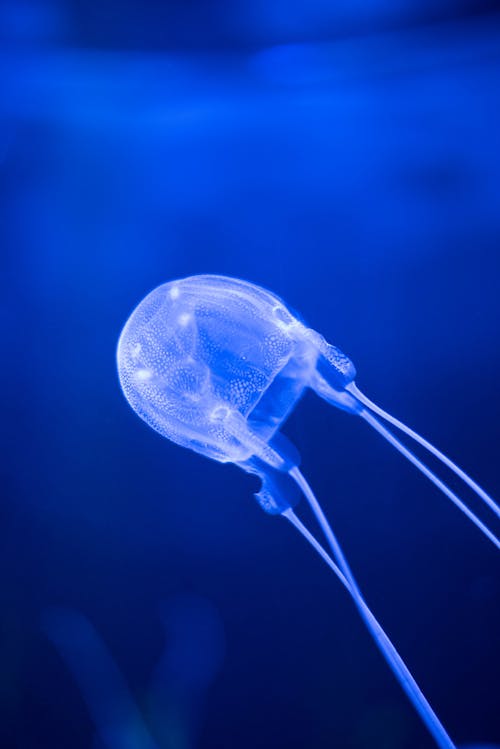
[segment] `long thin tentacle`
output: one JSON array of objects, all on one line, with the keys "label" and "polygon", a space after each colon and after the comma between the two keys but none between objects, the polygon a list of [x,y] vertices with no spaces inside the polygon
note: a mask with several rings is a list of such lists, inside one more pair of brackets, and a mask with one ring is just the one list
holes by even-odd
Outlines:
[{"label": "long thin tentacle", "polygon": [[[357,603],[363,610],[366,624],[376,643],[408,697],[427,725],[429,713],[434,721],[440,722],[408,668],[378,621],[364,600],[360,598]],[[324,548],[304,525],[292,510],[287,510],[283,514],[301,534],[323,559],[348,591],[353,598],[355,594],[346,578]],[[447,740],[444,744],[436,739],[439,746],[449,747],[454,745],[447,735]],[[445,729],[441,726],[443,732],[446,733]]]},{"label": "long thin tentacle", "polygon": [[366,626],[398,681],[430,732],[440,749],[456,749],[454,744],[394,646],[364,600],[357,583],[352,573],[339,543],[310,486],[298,468],[293,468],[290,473],[306,497],[325,535],[339,566],[337,566],[324,549],[295,515],[292,510],[285,511],[285,515],[320,555],[348,590]]},{"label": "long thin tentacle", "polygon": [[500,540],[489,529],[464,503],[446,484],[442,481],[418,458],[407,448],[374,416],[368,410],[362,410],[359,415],[394,447],[412,463],[444,493],[499,550],[500,548]]},{"label": "long thin tentacle", "polygon": [[381,408],[365,396],[357,387],[353,382],[347,388],[360,402],[376,414],[402,431],[426,449],[448,467],[468,485],[486,504],[500,519],[500,508],[490,495],[485,491],[464,471],[449,458],[427,440],[405,424]]}]

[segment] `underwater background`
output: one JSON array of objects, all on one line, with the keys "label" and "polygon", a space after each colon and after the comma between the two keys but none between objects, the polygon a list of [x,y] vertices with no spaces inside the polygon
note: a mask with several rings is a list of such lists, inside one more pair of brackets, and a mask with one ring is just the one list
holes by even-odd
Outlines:
[{"label": "underwater background", "polygon": [[[160,4],[108,1],[4,0],[0,9],[0,217],[2,280],[2,491],[0,533],[0,747],[4,749],[255,749],[431,749],[433,743],[372,642],[344,589],[285,521],[265,515],[252,497],[258,482],[234,467],[211,462],[158,436],[133,414],[120,391],[115,364],[116,339],[134,306],[159,283],[201,272],[237,276],[271,289],[355,362],[358,385],[368,396],[435,442],[499,499],[500,359],[500,3],[476,0],[334,2],[267,0],[174,0]],[[302,454],[302,465],[341,541],[368,601],[457,744],[500,742],[500,585],[496,550],[433,486],[364,424],[307,393],[283,430]]]}]

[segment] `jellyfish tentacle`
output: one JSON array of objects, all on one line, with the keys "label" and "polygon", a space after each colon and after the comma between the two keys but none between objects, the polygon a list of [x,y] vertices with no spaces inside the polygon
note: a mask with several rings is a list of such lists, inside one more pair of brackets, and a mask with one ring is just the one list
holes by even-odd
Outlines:
[{"label": "jellyfish tentacle", "polygon": [[[425,724],[428,725],[429,715],[435,724],[439,724],[440,730],[434,726],[431,732],[439,746],[448,749],[455,746],[447,734],[414,678],[393,644],[362,597],[358,602],[363,610],[367,627],[375,640],[384,658],[392,670],[397,680],[407,695],[412,704],[422,717]],[[352,597],[354,596],[351,586],[336,564],[323,547],[295,514],[291,509],[284,512],[283,514],[323,559]]]},{"label": "jellyfish tentacle", "polygon": [[490,495],[462,469],[431,443],[404,423],[384,410],[364,395],[353,382],[345,387],[365,406],[382,418],[406,434],[426,449],[466,483],[485,503],[500,519],[500,508]]},{"label": "jellyfish tentacle", "polygon": [[500,550],[500,541],[497,537],[465,504],[444,482],[440,479],[418,458],[395,437],[380,421],[367,410],[360,411],[360,416],[405,457],[413,464],[452,501],[463,514],[467,516],[472,523]]},{"label": "jellyfish tentacle", "polygon": [[352,573],[339,543],[310,486],[298,468],[293,468],[289,473],[299,486],[310,505],[332,550],[337,565],[323,547],[304,525],[291,509],[286,510],[283,514],[320,555],[350,594],[367,628],[394,675],[436,742],[440,749],[455,749],[455,745],[421,690],[408,668],[367,604]]}]

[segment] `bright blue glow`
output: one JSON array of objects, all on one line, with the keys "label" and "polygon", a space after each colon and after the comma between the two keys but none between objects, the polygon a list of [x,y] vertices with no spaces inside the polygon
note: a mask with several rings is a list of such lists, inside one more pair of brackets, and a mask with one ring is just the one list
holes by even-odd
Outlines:
[{"label": "bright blue glow", "polygon": [[[221,462],[231,462],[262,477],[263,487],[257,498],[266,511],[285,516],[323,558],[349,592],[363,620],[393,672],[441,749],[451,749],[455,746],[391,642],[366,603],[338,541],[313,492],[298,467],[298,454],[283,448],[278,431],[306,388],[311,388],[326,401],[362,418],[428,477],[498,548],[500,541],[455,494],[385,428],[371,412],[379,414],[431,452],[466,483],[498,516],[500,512],[493,500],[473,480],[431,444],[366,398],[354,384],[355,368],[350,359],[292,314],[278,297],[246,281],[220,276],[203,275],[170,282],[155,289],[134,309],[121,334],[116,355],[122,390],[133,409],[153,428],[176,443]],[[291,509],[294,503],[287,478],[296,483],[308,501],[335,557],[331,559]]]}]

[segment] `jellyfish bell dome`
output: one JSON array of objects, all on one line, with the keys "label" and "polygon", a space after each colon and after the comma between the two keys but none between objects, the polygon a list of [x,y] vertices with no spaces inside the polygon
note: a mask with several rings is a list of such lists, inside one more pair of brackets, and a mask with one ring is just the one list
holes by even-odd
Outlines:
[{"label": "jellyfish bell dome", "polygon": [[119,339],[117,357],[120,382],[126,398],[137,414],[162,435],[175,442],[221,462],[233,462],[243,466],[255,456],[277,469],[286,464],[270,443],[307,386],[312,387],[320,393],[336,387],[340,390],[354,378],[355,370],[349,359],[316,332],[309,328],[275,295],[249,282],[215,275],[199,275],[163,284],[148,294],[131,314]]}]

